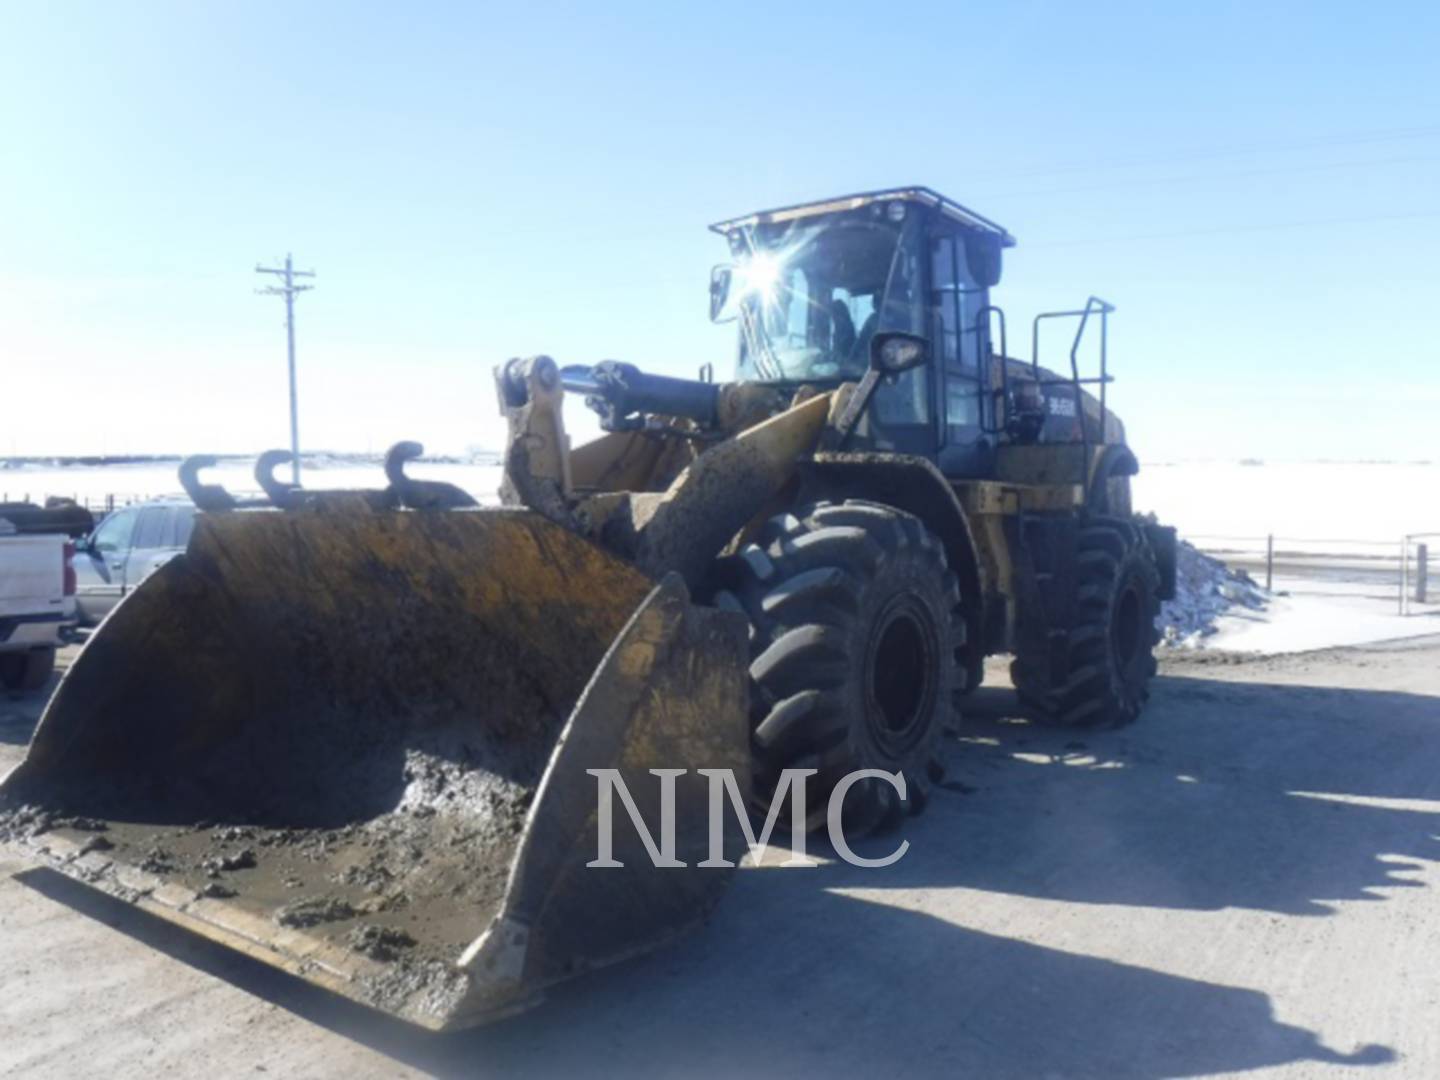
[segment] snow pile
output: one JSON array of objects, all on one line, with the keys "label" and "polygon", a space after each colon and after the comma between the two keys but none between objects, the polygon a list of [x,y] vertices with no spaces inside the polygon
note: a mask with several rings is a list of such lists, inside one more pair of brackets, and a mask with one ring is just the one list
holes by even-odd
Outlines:
[{"label": "snow pile", "polygon": [[1256,611],[1265,609],[1269,596],[1243,571],[1232,571],[1224,562],[1204,554],[1184,540],[1177,545],[1176,597],[1163,603],[1156,622],[1162,637],[1161,644],[1168,647],[1191,648],[1202,647],[1203,639],[1217,632],[1216,620],[1236,605]]}]

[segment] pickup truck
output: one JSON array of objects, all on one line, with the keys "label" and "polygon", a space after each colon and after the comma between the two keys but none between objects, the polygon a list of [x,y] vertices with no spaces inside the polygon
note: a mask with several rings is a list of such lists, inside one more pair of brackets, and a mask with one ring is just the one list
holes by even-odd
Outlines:
[{"label": "pickup truck", "polygon": [[72,542],[64,533],[33,533],[20,531],[10,519],[0,515],[0,683],[8,690],[30,691],[44,687],[53,671],[57,647],[69,639],[77,624],[76,587]]},{"label": "pickup truck", "polygon": [[77,600],[80,622],[86,626],[94,626],[156,569],[185,550],[194,522],[196,508],[188,499],[164,498],[115,510],[88,535],[77,540],[74,563],[78,583]]}]

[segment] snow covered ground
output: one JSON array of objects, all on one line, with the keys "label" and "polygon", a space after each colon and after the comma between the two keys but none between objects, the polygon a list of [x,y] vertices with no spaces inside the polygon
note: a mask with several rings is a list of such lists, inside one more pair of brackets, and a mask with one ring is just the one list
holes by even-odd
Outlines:
[{"label": "snow covered ground", "polygon": [[[1133,484],[1135,510],[1154,513],[1190,538],[1264,538],[1268,533],[1285,540],[1285,548],[1333,553],[1363,550],[1370,545],[1386,545],[1393,553],[1404,534],[1440,529],[1440,464],[1308,462],[1249,464],[1218,462],[1144,463]],[[1335,543],[1352,540],[1368,542],[1360,546]]]},{"label": "snow covered ground", "polygon": [[1440,634],[1440,605],[1432,605],[1402,617],[1393,602],[1378,603],[1368,598],[1293,593],[1273,596],[1263,609],[1232,608],[1216,619],[1217,632],[1205,641],[1204,647],[1229,651],[1288,653]]},{"label": "snow covered ground", "polygon": [[[1144,465],[1134,484],[1136,510],[1155,513],[1202,549],[1251,552],[1253,557],[1230,556],[1263,580],[1252,553],[1263,550],[1265,534],[1275,534],[1277,550],[1357,557],[1371,584],[1363,588],[1340,579],[1318,584],[1314,576],[1277,574],[1274,596],[1267,597],[1232,574],[1191,559],[1185,594],[1164,616],[1171,646],[1285,652],[1368,642],[1440,632],[1440,608],[1434,605],[1406,618],[1396,613],[1396,588],[1389,582],[1402,534],[1440,530],[1440,464],[1182,462]],[[0,470],[0,500],[63,495],[96,503],[113,494],[123,501],[180,493],[174,463],[94,467],[24,467]],[[420,463],[409,468],[411,475],[453,482],[486,503],[494,503],[501,473],[497,464]],[[322,459],[305,466],[302,482],[314,488],[381,487],[385,482],[379,465]],[[227,462],[204,475],[239,494],[258,490],[247,462]],[[1436,590],[1440,593],[1440,567],[1435,567]],[[1440,557],[1440,539],[1430,545]]]},{"label": "snow covered ground", "polygon": [[1163,604],[1159,624],[1166,649],[1202,649],[1271,653],[1294,652],[1383,641],[1440,633],[1440,604],[1412,605],[1410,614],[1400,615],[1396,595],[1378,592],[1372,584],[1353,585],[1311,578],[1276,575],[1273,591],[1268,593],[1245,574],[1183,542],[1178,557],[1176,598]]},{"label": "snow covered ground", "polygon": [[[1335,540],[1356,540],[1396,546],[1402,534],[1440,529],[1440,464],[1415,464],[1182,462],[1144,464],[1134,483],[1135,507],[1142,512],[1152,511],[1190,537],[1263,538],[1268,532],[1287,540],[1287,547],[1303,551],[1289,540],[1307,541],[1310,549],[1336,552]],[[0,496],[82,495],[92,497],[113,493],[153,496],[179,491],[173,463],[94,467],[27,466],[0,470]],[[495,465],[433,463],[412,466],[414,475],[449,480],[480,496],[494,493],[500,474]],[[331,462],[305,466],[304,474],[311,486],[382,485],[380,467]],[[249,467],[244,462],[227,462],[209,474],[238,489],[254,489]]]}]

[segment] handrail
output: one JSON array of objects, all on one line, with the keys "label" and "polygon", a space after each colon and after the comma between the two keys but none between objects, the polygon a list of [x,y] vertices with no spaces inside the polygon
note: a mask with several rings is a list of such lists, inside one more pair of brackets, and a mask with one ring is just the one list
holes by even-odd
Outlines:
[{"label": "handrail", "polygon": [[[1041,313],[1035,316],[1032,326],[1032,374],[1040,385],[1058,385],[1068,382],[1072,387],[1080,438],[1080,484],[1084,501],[1088,504],[1090,492],[1089,448],[1090,440],[1082,386],[1098,383],[1100,387],[1100,444],[1104,443],[1105,437],[1108,372],[1108,315],[1116,309],[1113,304],[1091,295],[1082,309]],[[1040,323],[1046,319],[1078,318],[1079,322],[1069,351],[1071,379],[1041,380],[1039,361]],[[1100,377],[1082,379],[1079,373],[1078,351],[1092,313],[1100,315]]]},{"label": "handrail", "polygon": [[[996,404],[1004,401],[1008,413],[1009,392],[1007,331],[1005,313],[998,305],[986,304],[977,310],[972,330],[976,338],[976,354],[978,359],[980,353],[982,318],[987,331],[995,315],[999,316],[1000,346],[998,358],[993,347],[989,350],[992,364],[998,360],[1001,376],[999,390],[990,389],[992,425],[987,427],[982,413],[982,430],[989,434],[1001,434],[1006,428],[1000,418],[1001,410]],[[985,373],[987,380],[989,376],[988,369]]]}]

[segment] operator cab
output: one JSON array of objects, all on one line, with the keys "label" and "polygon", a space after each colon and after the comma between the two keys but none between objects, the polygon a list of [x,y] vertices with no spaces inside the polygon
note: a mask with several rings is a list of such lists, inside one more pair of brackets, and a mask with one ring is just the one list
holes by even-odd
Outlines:
[{"label": "operator cab", "polygon": [[998,430],[994,395],[985,391],[999,385],[1000,375],[987,371],[991,355],[989,289],[999,281],[1002,250],[1015,242],[1004,228],[927,188],[910,186],[757,213],[710,226],[727,239],[733,261],[711,272],[711,318],[740,324],[736,379],[778,384],[832,386],[864,376],[874,334],[897,332],[920,336],[932,342],[932,363],[889,378],[878,389],[868,416],[870,441],[874,448],[930,456],[950,475],[981,472],[990,448],[987,434]]}]

